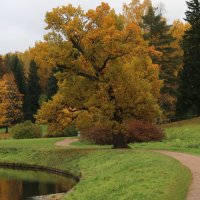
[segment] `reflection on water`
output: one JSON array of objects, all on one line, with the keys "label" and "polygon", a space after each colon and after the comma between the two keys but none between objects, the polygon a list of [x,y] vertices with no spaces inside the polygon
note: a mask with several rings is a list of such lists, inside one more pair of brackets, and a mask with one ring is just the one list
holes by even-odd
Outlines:
[{"label": "reflection on water", "polygon": [[25,200],[29,198],[27,197],[39,196],[43,195],[59,193],[66,192],[72,188],[76,183],[75,180],[61,176],[43,172],[28,171],[16,170],[4,169],[0,169],[0,200]]}]

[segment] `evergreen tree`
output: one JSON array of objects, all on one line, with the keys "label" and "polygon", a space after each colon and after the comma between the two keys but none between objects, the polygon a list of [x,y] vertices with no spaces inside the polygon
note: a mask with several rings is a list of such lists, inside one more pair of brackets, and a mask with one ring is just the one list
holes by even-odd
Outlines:
[{"label": "evergreen tree", "polygon": [[24,73],[23,64],[21,60],[19,59],[17,55],[13,55],[12,58],[11,69],[14,75],[18,88],[20,92],[20,93],[25,94],[26,92],[26,85]]},{"label": "evergreen tree", "polygon": [[149,43],[151,51],[151,56],[153,63],[160,66],[160,79],[164,80],[163,86],[161,90],[161,94],[160,103],[163,109],[166,116],[170,117],[175,114],[175,106],[177,98],[177,79],[176,75],[177,69],[180,65],[181,59],[173,54],[176,49],[171,47],[170,44],[175,40],[172,36],[169,31],[171,26],[167,25],[166,20],[163,18],[161,13],[157,14],[155,9],[151,6],[145,16],[143,16],[143,22],[141,25],[144,31],[144,37]]},{"label": "evergreen tree", "polygon": [[200,115],[200,1],[198,0],[189,0],[191,1],[187,1],[188,10],[186,12],[186,18],[185,20],[191,25],[191,29],[187,30],[183,39],[183,44],[182,44],[184,52],[184,64],[183,69],[180,75],[180,86],[179,90],[180,94],[178,101],[177,108],[177,114],[180,115],[186,115],[195,114]]},{"label": "evergreen tree", "polygon": [[31,113],[30,118],[33,122],[34,120],[34,116],[39,108],[39,99],[41,94],[41,90],[39,82],[38,72],[38,68],[34,60],[33,59],[30,63],[30,66],[28,80],[28,85],[30,101],[30,107]]},{"label": "evergreen tree", "polygon": [[48,80],[47,84],[47,88],[46,95],[47,93],[47,98],[50,99],[56,94],[58,90],[58,86],[57,84],[58,82],[55,76],[55,74],[56,74],[58,70],[57,68],[53,68],[52,73]]},{"label": "evergreen tree", "polygon": [[23,94],[23,111],[25,120],[31,119],[30,118],[30,106],[29,108],[30,101],[26,80],[24,72],[23,64],[21,60],[19,59],[17,54],[8,54],[7,57],[7,68],[11,70],[13,74],[18,88],[20,93]]}]

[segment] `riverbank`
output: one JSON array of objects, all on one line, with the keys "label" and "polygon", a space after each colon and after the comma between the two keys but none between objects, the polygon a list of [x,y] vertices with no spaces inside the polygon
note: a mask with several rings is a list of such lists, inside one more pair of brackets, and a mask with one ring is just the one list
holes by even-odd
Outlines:
[{"label": "riverbank", "polygon": [[63,138],[58,138],[56,139],[44,139],[22,140],[4,140],[0,141],[0,162],[10,162],[44,166],[67,171],[81,178],[80,182],[76,185],[74,189],[65,196],[66,200],[78,199],[82,200],[95,199],[101,200],[106,199],[112,200],[117,199],[127,199],[172,200],[182,200],[185,198],[189,184],[191,179],[191,175],[189,171],[177,161],[171,158],[153,152],[149,152],[142,150],[126,149],[128,150],[113,150],[110,146],[102,147],[77,142],[76,145],[63,148],[56,146],[55,143],[63,140]]}]

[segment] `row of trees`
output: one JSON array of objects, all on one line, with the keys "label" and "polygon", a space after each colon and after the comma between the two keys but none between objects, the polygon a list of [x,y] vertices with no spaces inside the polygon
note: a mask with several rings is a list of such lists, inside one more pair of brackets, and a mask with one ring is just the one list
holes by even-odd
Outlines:
[{"label": "row of trees", "polygon": [[1,87],[0,94],[0,105],[1,111],[0,122],[0,126],[10,126],[23,120],[30,120],[34,121],[34,116],[39,108],[39,99],[41,92],[39,82],[39,78],[37,72],[38,68],[34,60],[31,61],[27,75],[24,69],[22,60],[20,59],[20,55],[16,53],[17,54],[9,54],[0,57],[0,83]]},{"label": "row of trees", "polygon": [[188,8],[187,12],[186,13],[186,18],[185,20],[189,23],[191,27],[186,31],[184,36],[182,45],[184,53],[183,65],[183,69],[180,75],[180,85],[179,89],[180,95],[178,101],[177,107],[177,111],[178,115],[195,115],[199,116],[200,114],[200,1],[198,0],[191,0],[187,2]]},{"label": "row of trees", "polygon": [[[124,5],[124,16],[120,16],[121,24],[123,20],[129,23],[135,23],[144,33],[143,37],[149,44],[148,50],[151,54],[150,56],[154,64],[158,64],[161,68],[161,77],[164,81],[163,94],[160,100],[160,104],[164,109],[166,115],[173,115],[175,110],[173,106],[176,97],[173,93],[168,91],[173,88],[174,84],[167,86],[167,84],[177,72],[176,73],[178,64],[177,63],[170,70],[168,66],[166,70],[165,64],[171,60],[175,62],[169,55],[178,45],[175,48],[170,46],[172,42],[179,40],[181,36],[182,32],[177,36],[180,37],[175,40],[172,36],[174,32],[167,24],[161,13],[158,13],[156,9],[152,7],[151,2],[147,0],[141,3],[137,0],[133,0],[131,4],[127,5]],[[41,89],[43,96],[42,94],[43,99],[48,99],[57,92],[57,88],[56,79],[52,75],[56,71],[54,67],[57,66],[57,62],[52,55],[52,52],[58,51],[60,47],[53,45],[49,45],[48,36],[45,37],[47,38],[46,42],[42,42],[36,43],[35,47],[30,49],[21,55],[19,56],[15,56],[12,61],[8,61],[10,56],[8,54],[5,62],[8,69],[18,70],[14,74],[20,93],[23,94],[23,108],[25,119],[33,118],[33,114],[30,113],[28,95],[26,83],[27,71],[29,71],[29,64],[32,59],[34,59],[39,67],[38,72],[40,79],[40,88],[37,89],[39,95]],[[178,21],[174,24],[173,28],[176,31],[181,28],[184,29],[184,24]],[[34,110],[32,113],[36,113],[36,107]],[[175,55],[171,57],[178,57],[180,54],[177,56]],[[38,105],[38,100],[34,100]],[[22,58],[19,62],[18,57]],[[21,65],[23,60],[23,66]],[[54,69],[53,73],[52,73],[52,69]],[[165,77],[167,73],[168,77]],[[59,62],[63,59],[62,57]],[[164,71],[168,70],[168,72]],[[171,96],[175,96],[174,98]]]}]

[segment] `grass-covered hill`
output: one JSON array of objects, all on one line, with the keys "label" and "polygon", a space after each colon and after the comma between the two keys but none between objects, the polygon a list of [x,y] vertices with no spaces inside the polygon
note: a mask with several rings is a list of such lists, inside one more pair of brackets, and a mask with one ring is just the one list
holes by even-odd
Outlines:
[{"label": "grass-covered hill", "polygon": [[137,144],[134,144],[133,147],[137,148],[158,149],[164,149],[180,151],[184,152],[188,152],[194,154],[200,155],[200,118],[193,118],[195,119],[186,120],[178,122],[167,124],[162,126],[166,134],[166,136],[165,140],[161,142]]}]

